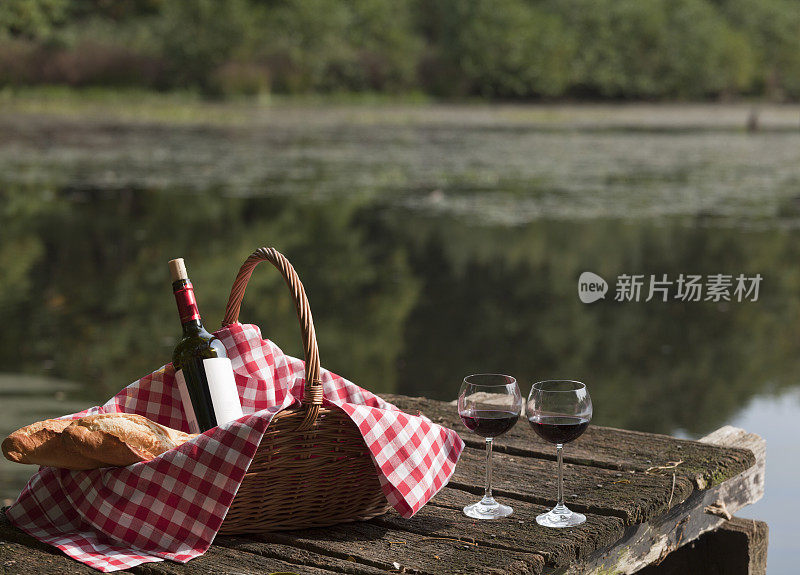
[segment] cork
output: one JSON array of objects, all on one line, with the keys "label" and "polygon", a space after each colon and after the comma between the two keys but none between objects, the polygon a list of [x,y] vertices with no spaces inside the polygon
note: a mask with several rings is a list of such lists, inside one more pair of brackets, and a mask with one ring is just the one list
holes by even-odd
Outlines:
[{"label": "cork", "polygon": [[169,261],[169,267],[172,281],[174,282],[183,279],[188,279],[188,277],[185,265],[183,258],[178,258]]}]

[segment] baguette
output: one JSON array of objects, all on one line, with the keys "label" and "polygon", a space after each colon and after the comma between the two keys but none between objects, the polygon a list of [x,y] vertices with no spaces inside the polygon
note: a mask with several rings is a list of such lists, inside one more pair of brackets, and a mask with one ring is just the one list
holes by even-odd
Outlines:
[{"label": "baguette", "polygon": [[2,451],[9,460],[21,463],[58,467],[75,470],[85,470],[111,466],[123,466],[150,459],[184,443],[195,436],[160,425],[142,416],[122,413],[110,413],[87,416],[76,420],[60,420],[56,419],[41,421],[22,428],[11,434],[2,442]]},{"label": "baguette", "polygon": [[72,424],[74,420],[58,419],[49,419],[31,424],[16,431],[7,437],[2,443],[2,452],[7,459],[20,463],[60,467],[77,470],[84,470],[96,468],[103,465],[97,460],[66,449],[63,445],[61,435],[65,428]]},{"label": "baguette", "polygon": [[65,428],[62,435],[62,440],[66,449],[71,452],[76,452],[81,456],[100,460],[107,465],[120,466],[130,465],[137,462],[149,460],[184,443],[195,436],[156,423],[140,415],[121,413],[109,413],[83,417]]}]

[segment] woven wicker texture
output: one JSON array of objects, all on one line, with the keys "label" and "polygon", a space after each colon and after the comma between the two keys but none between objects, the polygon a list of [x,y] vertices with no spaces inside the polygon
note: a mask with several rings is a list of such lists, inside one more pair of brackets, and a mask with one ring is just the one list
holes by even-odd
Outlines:
[{"label": "woven wicker texture", "polygon": [[320,361],[311,311],[302,283],[289,261],[274,248],[260,248],[248,257],[240,269],[229,296],[223,327],[237,321],[246,287],[254,268],[263,261],[271,262],[281,273],[289,288],[295,304],[301,329],[305,357],[306,383],[302,407],[288,409],[276,415],[266,431],[255,456],[220,530],[224,534],[254,533],[325,526],[351,521],[367,519],[385,513],[389,507],[380,485],[372,458],[357,427],[347,415],[337,408],[322,407],[322,387],[319,379]]}]

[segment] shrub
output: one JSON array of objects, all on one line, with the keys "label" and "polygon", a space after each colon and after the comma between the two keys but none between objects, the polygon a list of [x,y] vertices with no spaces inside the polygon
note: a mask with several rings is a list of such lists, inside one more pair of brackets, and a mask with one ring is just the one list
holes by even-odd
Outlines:
[{"label": "shrub", "polygon": [[0,86],[7,85],[24,85],[33,83],[36,70],[36,63],[40,49],[39,45],[32,41],[19,39],[5,39],[0,42]]},{"label": "shrub", "polygon": [[275,90],[288,92],[353,90],[398,91],[416,86],[416,64],[421,43],[413,29],[408,2],[403,1],[379,0],[361,0],[357,2],[341,2],[337,0],[290,0],[263,12],[263,32],[256,42],[256,53],[263,55],[269,66]]},{"label": "shrub", "polygon": [[72,47],[47,46],[24,40],[4,40],[0,46],[0,85],[18,85],[59,84],[71,86],[108,85],[157,86],[163,77],[164,64],[156,58],[140,54],[123,46],[88,40],[84,40]]},{"label": "shrub", "polygon": [[754,71],[754,57],[747,39],[731,28],[721,13],[705,0],[653,0],[645,3],[635,0],[564,0],[555,5],[582,44],[573,66],[572,84],[586,92],[604,97],[625,98],[684,97],[699,98],[713,96],[746,88],[752,83]]},{"label": "shrub", "polygon": [[157,86],[164,73],[164,63],[158,59],[137,53],[124,46],[94,41],[86,39],[70,49],[62,49],[55,52],[44,62],[41,71],[43,83],[66,84],[72,86],[107,85]]},{"label": "shrub", "polygon": [[46,38],[67,16],[69,0],[1,0],[0,5],[0,35],[6,35],[19,38],[34,39]]},{"label": "shrub", "polygon": [[565,90],[569,81],[569,65],[574,56],[575,46],[572,35],[565,29],[559,17],[532,8],[523,0],[475,0],[456,33],[455,54],[471,92],[486,97],[498,97],[560,96]]},{"label": "shrub", "polygon": [[351,91],[407,92],[422,89],[435,95],[498,98],[531,98],[569,96],[618,99],[708,98],[761,93],[773,98],[800,98],[800,14],[796,0],[357,0],[123,0],[0,0],[0,84],[60,83],[69,85],[126,84],[160,88],[196,88],[215,95],[257,94],[271,89],[287,93]]},{"label": "shrub", "polygon": [[180,0],[165,3],[159,25],[160,48],[167,65],[170,85],[197,87],[204,89],[212,89],[212,75],[236,55],[237,51],[245,47],[253,30],[253,24],[248,2],[244,0]]},{"label": "shrub", "polygon": [[796,0],[722,0],[722,9],[735,29],[741,32],[751,44],[756,62],[755,79],[757,90],[773,98],[779,99],[785,97],[800,98],[800,11]]},{"label": "shrub", "polygon": [[270,87],[269,70],[265,65],[252,62],[244,62],[230,61],[223,64],[212,73],[209,82],[209,91],[213,93],[226,96],[247,95],[256,95],[268,92]]}]

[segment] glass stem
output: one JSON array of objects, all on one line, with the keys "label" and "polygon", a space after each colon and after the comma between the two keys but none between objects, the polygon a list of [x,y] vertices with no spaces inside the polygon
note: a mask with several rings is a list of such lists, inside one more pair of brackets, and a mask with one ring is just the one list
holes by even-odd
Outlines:
[{"label": "glass stem", "polygon": [[492,495],[491,485],[492,479],[492,437],[486,437],[486,470],[485,487],[484,500],[492,500]]},{"label": "glass stem", "polygon": [[563,461],[562,454],[563,444],[556,444],[557,453],[558,473],[558,498],[557,507],[561,508],[564,506],[563,483]]}]

